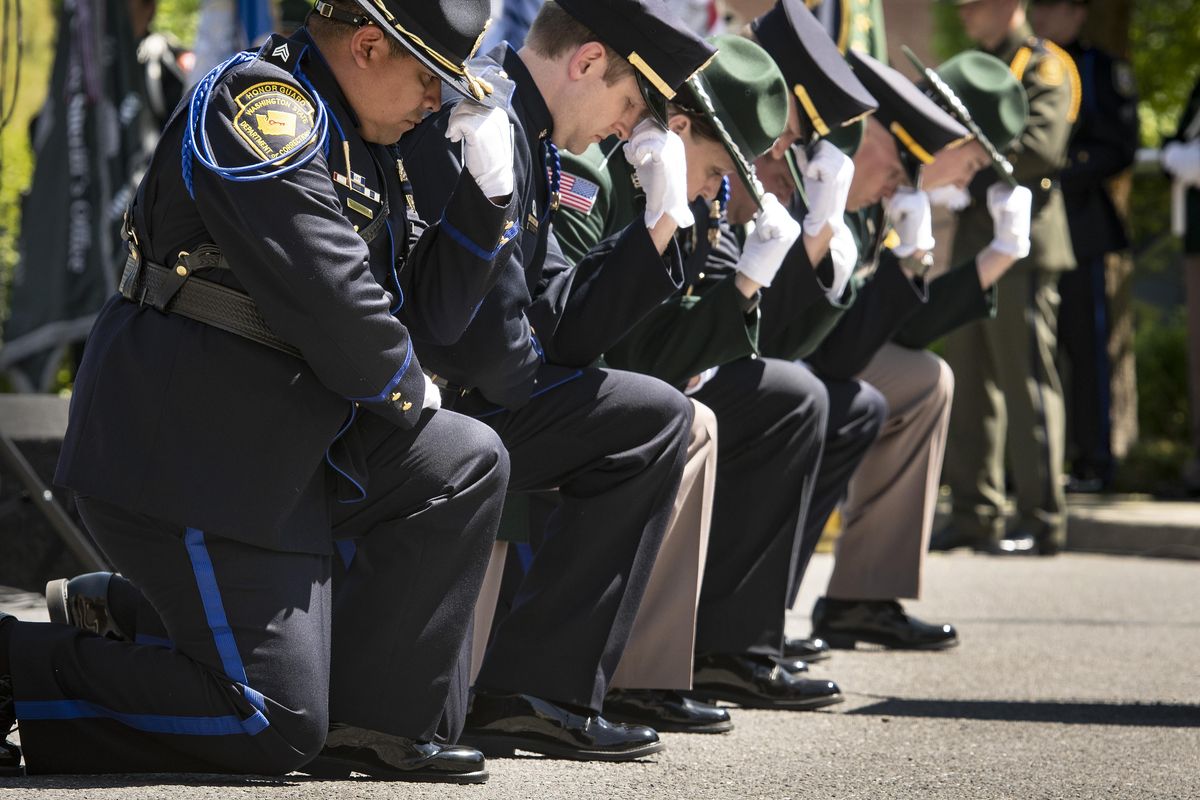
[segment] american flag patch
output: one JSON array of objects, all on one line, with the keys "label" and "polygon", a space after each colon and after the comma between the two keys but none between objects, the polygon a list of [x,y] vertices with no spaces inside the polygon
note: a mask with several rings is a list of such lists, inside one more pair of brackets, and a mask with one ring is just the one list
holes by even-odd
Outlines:
[{"label": "american flag patch", "polygon": [[599,186],[592,182],[564,171],[560,175],[560,204],[586,215],[590,213],[598,196]]}]

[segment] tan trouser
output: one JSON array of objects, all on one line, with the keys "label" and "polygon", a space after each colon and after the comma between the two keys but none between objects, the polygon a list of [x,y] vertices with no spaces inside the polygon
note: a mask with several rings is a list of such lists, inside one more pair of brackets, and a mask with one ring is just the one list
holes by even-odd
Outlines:
[{"label": "tan trouser", "polygon": [[[716,472],[717,424],[713,411],[693,400],[695,415],[684,473],[671,519],[635,620],[630,638],[611,684],[617,688],[691,689],[697,607],[707,551]],[[497,602],[509,543],[496,542],[475,609],[471,678],[473,682],[480,669]]]},{"label": "tan trouser", "polygon": [[933,523],[954,387],[954,376],[947,364],[934,354],[887,344],[857,377],[877,388],[887,400],[889,413],[880,434],[852,478],[842,510],[843,530],[837,541],[836,559],[826,594],[832,598],[874,600],[919,597],[924,559]]}]

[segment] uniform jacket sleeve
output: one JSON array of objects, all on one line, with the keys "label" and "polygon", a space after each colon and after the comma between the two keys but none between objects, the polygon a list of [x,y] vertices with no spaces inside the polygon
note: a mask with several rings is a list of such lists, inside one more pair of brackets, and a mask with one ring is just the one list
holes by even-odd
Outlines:
[{"label": "uniform jacket sleeve", "polygon": [[[280,177],[252,182],[230,182],[196,163],[194,171],[195,204],[213,239],[232,266],[235,277],[254,300],[264,319],[278,335],[299,349],[312,370],[329,390],[361,403],[396,424],[409,428],[420,414],[425,387],[406,327],[390,314],[387,296],[369,269],[367,247],[342,213],[323,154],[319,152],[306,166]],[[254,62],[219,86],[211,101],[206,130],[220,163],[229,166],[257,163],[262,158],[233,130],[234,94],[257,78],[260,70],[270,70],[269,78],[276,80],[285,72]]]},{"label": "uniform jacket sleeve", "polygon": [[973,321],[994,317],[996,312],[996,287],[984,290],[980,284],[976,262],[972,260],[948,271],[928,284],[929,301],[905,321],[893,337],[896,343],[912,349],[922,349],[959,327]]},{"label": "uniform jacket sleeve", "polygon": [[574,266],[564,255],[552,230],[548,239],[541,282],[528,316],[539,338],[548,362],[570,366],[584,366],[592,363],[624,337],[629,330],[682,285],[682,261],[678,246],[672,241],[662,256],[658,253],[647,229],[639,219],[591,249]]},{"label": "uniform jacket sleeve", "polygon": [[[532,299],[523,263],[527,256],[523,249],[535,246],[536,234],[527,230],[523,219],[515,247],[498,254],[490,289],[475,309],[466,330],[453,347],[426,348],[426,358],[437,372],[455,382],[478,387],[493,401],[515,408],[527,401],[529,388],[543,358],[535,346],[531,328],[525,313]],[[444,135],[450,109],[445,105],[439,113],[423,122],[401,140],[399,147],[412,184],[414,201],[421,219],[440,220],[449,206],[451,189],[463,178],[458,145],[452,146]],[[520,197],[529,168],[527,156],[518,144],[515,154],[516,200],[523,211],[527,201]]]},{"label": "uniform jacket sleeve", "polygon": [[820,276],[828,282],[832,274],[831,257],[827,256],[814,270],[801,237],[788,253],[771,286],[762,292],[759,347],[762,354],[769,357],[794,360],[808,357],[837,323],[841,316],[854,302],[858,287],[856,280],[851,279],[841,297],[834,300],[828,298]]},{"label": "uniform jacket sleeve", "polygon": [[485,196],[470,173],[463,170],[451,185],[453,189],[439,215],[429,220],[433,224],[421,233],[400,272],[406,298],[401,317],[419,339],[443,345],[454,344],[462,335],[483,299],[491,289],[513,253],[520,232],[518,200],[515,192],[504,205],[497,205]]},{"label": "uniform jacket sleeve", "polygon": [[923,282],[910,280],[901,269],[899,259],[888,250],[880,254],[879,264],[872,278],[862,286],[854,303],[841,317],[833,329],[808,360],[815,371],[825,377],[848,380],[862,371],[882,346],[890,340],[897,329],[927,301]]},{"label": "uniform jacket sleeve", "polygon": [[[1040,48],[1035,50],[1022,76],[1022,83],[1027,92],[1029,103],[1029,115],[1026,128],[1011,149],[1010,158],[1014,167],[1014,176],[1021,185],[1036,186],[1043,177],[1057,175],[1065,163],[1068,143],[1072,130],[1074,120],[1070,112],[1073,104],[1079,101],[1071,95],[1074,91],[1070,77],[1075,66],[1067,63],[1069,56]],[[1056,61],[1056,65],[1042,66],[1048,60]],[[1058,76],[1056,80],[1046,81],[1048,77]]]}]

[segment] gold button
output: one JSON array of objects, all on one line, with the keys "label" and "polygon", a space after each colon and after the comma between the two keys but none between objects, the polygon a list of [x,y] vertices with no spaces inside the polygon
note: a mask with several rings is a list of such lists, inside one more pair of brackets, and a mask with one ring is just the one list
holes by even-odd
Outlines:
[{"label": "gold button", "polygon": [[356,223],[353,227],[354,231],[357,232],[359,231],[359,227]]},{"label": "gold button", "polygon": [[178,265],[175,270],[177,274],[181,277],[187,277],[188,271],[186,267],[182,265]]},{"label": "gold button", "polygon": [[698,280],[702,280],[705,278],[705,274],[702,272],[698,274],[697,278]]},{"label": "gold button", "polygon": [[402,411],[406,412],[410,410],[413,404],[407,400],[406,402],[402,404]]},{"label": "gold button", "polygon": [[1041,188],[1044,190],[1050,190],[1052,183],[1049,178],[1043,178],[1040,183]]},{"label": "gold button", "polygon": [[403,394],[399,392],[393,392],[390,399],[394,402],[400,400]]}]

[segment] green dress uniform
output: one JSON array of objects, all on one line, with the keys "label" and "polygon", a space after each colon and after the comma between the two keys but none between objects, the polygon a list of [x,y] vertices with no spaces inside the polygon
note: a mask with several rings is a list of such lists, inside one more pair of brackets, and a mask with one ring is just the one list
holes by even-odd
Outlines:
[{"label": "green dress uniform", "polygon": [[[1053,551],[1065,544],[1066,524],[1062,478],[1065,430],[1063,396],[1055,362],[1059,274],[1076,266],[1058,176],[1066,161],[1068,142],[1080,104],[1079,77],[1072,59],[1057,45],[1033,37],[1027,25],[1012,32],[993,53],[1010,65],[1029,95],[1029,120],[1025,131],[1007,153],[1014,167],[1014,177],[1033,192],[1032,252],[997,283],[997,318],[965,326],[948,337],[945,356],[955,372],[957,386],[944,477],[954,491],[953,526],[961,534],[982,544],[1003,536],[1005,444],[1015,479],[1020,532],[1033,534],[1043,551]],[[994,230],[986,205],[986,191],[995,176],[984,172],[971,184],[972,205],[960,215],[951,261],[958,264],[986,248]]]}]

